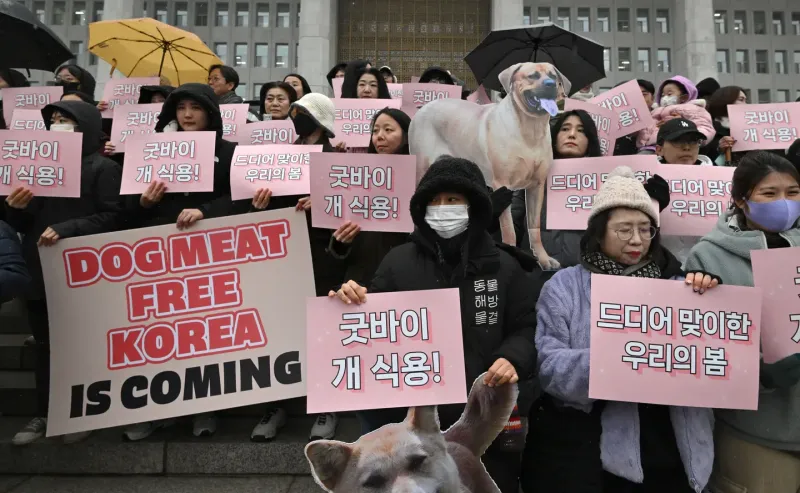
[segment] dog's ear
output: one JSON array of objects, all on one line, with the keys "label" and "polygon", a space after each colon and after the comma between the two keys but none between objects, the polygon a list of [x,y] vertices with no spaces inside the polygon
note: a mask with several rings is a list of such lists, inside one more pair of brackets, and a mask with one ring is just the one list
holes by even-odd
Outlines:
[{"label": "dog's ear", "polygon": [[405,421],[412,429],[427,433],[440,433],[440,423],[438,418],[438,414],[436,406],[421,406],[419,407],[413,407],[409,408]]},{"label": "dog's ear", "polygon": [[513,74],[524,64],[518,63],[509,67],[501,72],[498,76],[500,82],[502,86],[507,94],[511,94],[511,90],[512,78]]},{"label": "dog's ear", "polygon": [[328,491],[333,491],[339,482],[353,453],[353,448],[351,444],[338,441],[326,440],[317,440],[306,445],[305,450],[305,455],[311,467],[312,474],[318,484]]},{"label": "dog's ear", "polygon": [[561,83],[564,90],[565,96],[568,97],[570,93],[571,85],[570,80],[563,75],[555,66],[551,65],[553,69],[556,73]]}]

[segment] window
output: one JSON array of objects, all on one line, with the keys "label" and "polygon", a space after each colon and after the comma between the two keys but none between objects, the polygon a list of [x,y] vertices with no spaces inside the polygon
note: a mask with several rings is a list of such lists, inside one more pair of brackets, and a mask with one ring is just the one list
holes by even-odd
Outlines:
[{"label": "window", "polygon": [[656,9],[656,24],[660,33],[670,33],[669,13],[668,9]]},{"label": "window", "polygon": [[89,65],[92,66],[96,66],[98,62],[98,57],[92,53],[90,53],[89,56]]},{"label": "window", "polygon": [[227,64],[227,43],[214,43],[214,52],[220,59],[223,63]]},{"label": "window", "polygon": [[236,27],[247,27],[249,24],[249,3],[236,3]]},{"label": "window", "polygon": [[781,89],[780,89],[776,91],[776,100],[773,102],[779,103],[790,102],[789,90]]},{"label": "window", "polygon": [[245,83],[240,83],[237,87],[234,92],[239,96],[246,100],[247,97],[247,84]]},{"label": "window", "polygon": [[784,14],[781,12],[773,12],[772,16],[773,34],[776,35],[785,35],[784,20]]},{"label": "window", "polygon": [[188,7],[187,2],[177,2],[175,5],[175,26],[180,27],[187,27],[188,23]]},{"label": "window", "polygon": [[752,101],[750,89],[744,88],[742,88],[742,91],[745,93],[746,99],[749,103],[750,102]]},{"label": "window", "polygon": [[208,4],[204,2],[200,3],[195,3],[195,26],[208,26]]},{"label": "window", "polygon": [[639,48],[637,51],[637,70],[640,72],[650,72],[650,49],[646,48]]},{"label": "window", "polygon": [[577,16],[576,20],[578,31],[583,32],[590,32],[590,8],[578,8],[577,12]]},{"label": "window", "polygon": [[256,6],[256,25],[259,27],[269,27],[269,4],[265,3],[258,3]]},{"label": "window", "polygon": [[747,34],[747,15],[745,11],[734,11],[733,30],[738,34]]},{"label": "window", "polygon": [[82,1],[74,1],[73,4],[72,25],[86,25],[86,3]]},{"label": "window", "polygon": [[35,14],[37,19],[42,23],[46,23],[45,1],[36,1],[33,5],[33,10]]},{"label": "window", "polygon": [[671,72],[670,53],[670,49],[662,48],[657,49],[657,64],[658,72],[667,73]]},{"label": "window", "polygon": [[617,31],[622,32],[630,32],[630,10],[627,8],[617,8]]},{"label": "window", "polygon": [[787,59],[787,52],[782,50],[775,50],[774,54],[775,74],[788,74],[787,67],[788,62]]},{"label": "window", "polygon": [[749,52],[746,50],[736,50],[736,72],[742,74],[749,73]]},{"label": "window", "polygon": [[290,5],[285,3],[279,3],[277,6],[277,27],[286,28],[290,27]]},{"label": "window", "polygon": [[523,25],[531,25],[531,8],[529,7],[524,7],[523,12]]},{"label": "window", "polygon": [[766,16],[764,11],[756,11],[753,13],[754,19],[754,33],[758,35],[767,35],[766,20]]},{"label": "window", "polygon": [[260,97],[261,88],[262,88],[264,84],[262,83],[254,83],[253,86],[253,99],[259,99]]},{"label": "window", "polygon": [[297,5],[296,24],[296,26],[299,30],[300,25],[301,5],[299,2]]},{"label": "window", "polygon": [[715,32],[718,34],[727,34],[727,15],[726,11],[722,10],[717,10],[714,14]]},{"label": "window", "polygon": [[288,67],[289,57],[289,48],[288,44],[277,44],[276,47],[275,63],[275,67]]},{"label": "window", "polygon": [[248,43],[236,43],[234,46],[234,66],[247,66],[247,53]]},{"label": "window", "polygon": [[624,72],[631,72],[631,52],[630,48],[618,47],[618,63],[617,70]]},{"label": "window", "polygon": [[606,73],[610,72],[612,70],[611,63],[611,49],[609,48],[604,48],[603,55],[604,53],[604,69]]},{"label": "window", "polygon": [[758,92],[758,103],[762,104],[769,103],[770,103],[771,95],[771,91],[768,89],[759,89]]},{"label": "window", "polygon": [[800,13],[794,12],[793,11],[791,19],[792,29],[794,35],[800,35]]},{"label": "window", "polygon": [[141,17],[145,17],[143,18],[149,17],[148,10],[148,4],[146,0],[145,2],[143,2],[142,14]]},{"label": "window", "polygon": [[800,74],[800,51],[794,51],[794,68],[795,74]]},{"label": "window", "polygon": [[104,1],[95,1],[93,3],[92,18],[92,22],[102,21],[104,12]]},{"label": "window", "polygon": [[550,12],[550,7],[538,7],[537,12],[537,23],[543,23],[551,21]]},{"label": "window", "polygon": [[765,74],[769,73],[768,62],[768,50],[756,50],[755,53],[756,73],[761,74]]},{"label": "window", "polygon": [[166,2],[156,2],[155,5],[155,13],[154,17],[158,22],[168,23],[168,19],[167,4]]},{"label": "window", "polygon": [[729,73],[729,51],[725,49],[721,49],[716,51],[717,73]]},{"label": "window", "polygon": [[69,47],[71,52],[75,55],[75,59],[74,57],[73,60],[77,60],[77,57],[84,51],[83,48],[84,44],[83,41],[70,41]]},{"label": "window", "polygon": [[64,21],[66,6],[64,1],[57,1],[53,3],[53,8],[51,16],[51,24],[56,25],[63,25]]},{"label": "window", "polygon": [[229,18],[228,3],[216,3],[216,16],[215,25],[218,27],[227,27]]},{"label": "window", "polygon": [[264,43],[257,43],[255,46],[255,51],[254,66],[264,68],[268,67],[268,44]]},{"label": "window", "polygon": [[299,43],[296,43],[295,48],[294,64],[294,68],[297,69],[298,66],[299,68]]},{"label": "window", "polygon": [[597,19],[597,30],[600,32],[610,32],[610,9],[606,8],[598,8]]},{"label": "window", "polygon": [[558,8],[557,13],[557,20],[556,24],[565,29],[570,30],[570,8]]},{"label": "window", "polygon": [[643,33],[647,33],[650,31],[649,20],[649,9],[643,9],[641,8],[636,10],[636,18],[637,28],[639,32]]}]

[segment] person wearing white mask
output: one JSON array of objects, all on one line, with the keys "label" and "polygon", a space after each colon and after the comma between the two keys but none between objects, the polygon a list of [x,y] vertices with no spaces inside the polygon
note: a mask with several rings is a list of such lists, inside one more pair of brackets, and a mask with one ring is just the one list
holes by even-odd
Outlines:
[{"label": "person wearing white mask", "polygon": [[[461,302],[460,309],[467,386],[486,371],[485,382],[491,386],[519,383],[518,413],[513,413],[508,425],[483,456],[483,462],[502,493],[517,493],[522,451],[527,427],[524,417],[537,397],[534,371],[536,356],[534,343],[536,294],[539,290],[534,272],[541,273],[533,257],[514,247],[494,243],[486,228],[492,219],[492,204],[483,174],[474,162],[442,155],[430,167],[420,181],[410,203],[410,211],[415,227],[409,242],[392,249],[381,262],[367,289],[351,279],[328,295],[348,304],[368,303],[368,293],[408,291],[453,288],[459,289]],[[406,409],[395,408],[359,412],[364,432],[375,430],[388,423],[404,421]],[[461,416],[464,405],[439,405],[439,416],[442,429],[447,429]]]}]

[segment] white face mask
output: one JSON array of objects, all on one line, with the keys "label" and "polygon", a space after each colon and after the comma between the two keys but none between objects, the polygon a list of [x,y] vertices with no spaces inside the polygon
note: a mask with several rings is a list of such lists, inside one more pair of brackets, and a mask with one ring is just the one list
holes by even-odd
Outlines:
[{"label": "white face mask", "polygon": [[678,104],[679,100],[678,96],[663,96],[660,101],[660,105],[661,107],[665,107]]},{"label": "white face mask", "polygon": [[59,132],[75,132],[75,126],[71,124],[67,123],[53,123],[50,127],[50,131]]},{"label": "white face mask", "polygon": [[447,239],[452,238],[466,231],[469,225],[468,205],[444,205],[442,206],[427,206],[425,218],[426,223],[441,237]]}]

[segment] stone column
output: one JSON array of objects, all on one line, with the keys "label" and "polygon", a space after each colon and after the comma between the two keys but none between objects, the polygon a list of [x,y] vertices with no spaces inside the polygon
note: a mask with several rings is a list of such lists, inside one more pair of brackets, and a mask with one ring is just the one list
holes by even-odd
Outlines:
[{"label": "stone column", "polygon": [[[103,15],[103,20],[129,19],[134,17],[133,0],[104,0]],[[97,84],[95,94],[95,98],[100,99],[102,96],[105,84],[110,78],[111,65],[99,58],[97,68],[96,77]]]},{"label": "stone column", "polygon": [[492,30],[495,30],[521,26],[523,23],[523,0],[492,0]]},{"label": "stone column", "polygon": [[716,63],[716,43],[713,18],[714,11],[712,0],[677,0],[675,16],[675,44],[676,48],[674,73],[681,73],[696,83],[708,77],[718,78]]},{"label": "stone column", "polygon": [[325,76],[335,63],[337,10],[337,0],[302,0],[302,14],[300,18],[299,37],[298,72],[306,78],[313,91],[320,92],[332,96],[332,92]]}]

